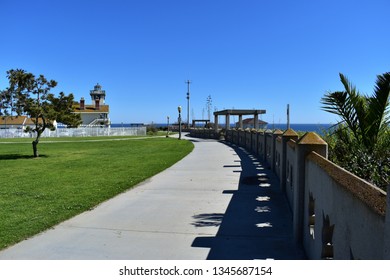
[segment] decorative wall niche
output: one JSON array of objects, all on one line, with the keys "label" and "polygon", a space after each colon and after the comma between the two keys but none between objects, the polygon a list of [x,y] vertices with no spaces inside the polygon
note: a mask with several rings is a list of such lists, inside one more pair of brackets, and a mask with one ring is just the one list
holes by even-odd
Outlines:
[{"label": "decorative wall niche", "polygon": [[323,217],[322,238],[322,249],[321,258],[324,259],[334,259],[333,235],[335,224],[331,225],[329,216],[323,213]]}]

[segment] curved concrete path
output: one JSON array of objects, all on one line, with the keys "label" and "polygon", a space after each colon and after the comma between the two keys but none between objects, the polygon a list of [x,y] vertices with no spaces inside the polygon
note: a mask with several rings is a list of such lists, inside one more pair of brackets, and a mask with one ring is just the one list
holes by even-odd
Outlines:
[{"label": "curved concrete path", "polygon": [[278,190],[279,182],[256,158],[242,149],[212,140],[189,139],[195,143],[195,150],[185,158],[170,168],[144,182],[135,188],[100,205],[93,210],[84,213],[60,224],[54,228],[4,250],[0,252],[0,259],[58,259],[115,260],[124,259],[153,260],[228,259],[303,259],[305,254],[293,244],[292,237],[291,214],[284,197]]}]

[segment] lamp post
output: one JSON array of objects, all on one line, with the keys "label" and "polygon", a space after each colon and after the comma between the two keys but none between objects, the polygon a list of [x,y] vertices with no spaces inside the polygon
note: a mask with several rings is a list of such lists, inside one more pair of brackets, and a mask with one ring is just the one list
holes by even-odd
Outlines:
[{"label": "lamp post", "polygon": [[189,113],[190,109],[190,85],[191,81],[189,80],[186,81],[187,85],[187,129],[189,128],[190,122],[190,111]]},{"label": "lamp post", "polygon": [[167,117],[167,133],[166,138],[170,137],[169,136],[169,119],[170,119],[168,115]]},{"label": "lamp post", "polygon": [[181,140],[181,131],[182,133],[181,129],[182,130],[181,126],[182,126],[181,122],[182,122],[181,118],[181,114],[182,108],[181,106],[178,106],[179,118],[178,116],[179,130],[179,138],[177,139]]},{"label": "lamp post", "polygon": [[187,130],[189,127],[190,118],[189,120],[190,116],[189,118],[190,115],[189,113],[190,107],[190,94],[188,91],[187,96]]}]

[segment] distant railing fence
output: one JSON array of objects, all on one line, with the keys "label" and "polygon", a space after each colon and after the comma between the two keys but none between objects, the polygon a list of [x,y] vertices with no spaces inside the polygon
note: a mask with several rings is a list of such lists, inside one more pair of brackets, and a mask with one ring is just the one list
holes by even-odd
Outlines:
[{"label": "distant railing fence", "polygon": [[[53,131],[46,129],[42,135],[42,137],[85,137],[108,136],[146,136],[146,127],[122,127],[114,128],[95,126],[97,127],[64,128],[58,128]],[[35,133],[26,133],[23,129],[13,128],[7,129],[0,129],[0,138],[31,138],[35,137]]]}]

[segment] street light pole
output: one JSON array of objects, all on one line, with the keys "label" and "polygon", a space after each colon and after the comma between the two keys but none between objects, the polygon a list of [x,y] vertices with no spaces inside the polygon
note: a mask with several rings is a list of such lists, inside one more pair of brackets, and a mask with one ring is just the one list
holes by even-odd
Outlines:
[{"label": "street light pole", "polygon": [[167,133],[166,138],[170,137],[169,136],[169,119],[170,119],[168,115],[167,117]]},{"label": "street light pole", "polygon": [[178,116],[179,128],[179,138],[177,139],[181,140],[181,135],[182,129],[181,125],[182,126],[181,122],[182,122],[181,118],[181,114],[182,108],[181,106],[178,106],[179,118]]},{"label": "street light pole", "polygon": [[191,81],[189,80],[186,81],[187,85],[187,128],[189,128],[190,120],[190,85]]}]

